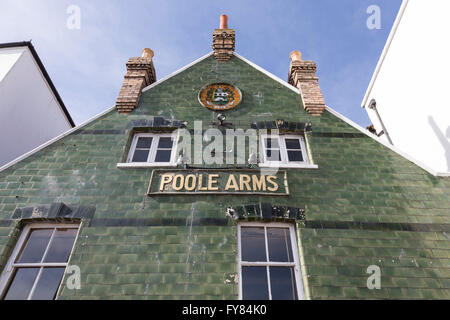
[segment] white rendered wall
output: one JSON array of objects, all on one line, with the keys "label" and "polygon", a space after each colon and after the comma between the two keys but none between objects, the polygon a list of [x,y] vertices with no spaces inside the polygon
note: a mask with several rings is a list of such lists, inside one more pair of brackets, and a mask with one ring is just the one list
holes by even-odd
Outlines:
[{"label": "white rendered wall", "polygon": [[27,152],[71,128],[69,123],[27,46],[22,48],[0,49],[0,77],[0,95],[0,167]]},{"label": "white rendered wall", "polygon": [[382,129],[374,111],[368,109],[371,100],[375,98],[378,111],[394,145],[406,153],[438,172],[450,172],[450,21],[448,17],[450,13],[450,0],[410,0],[403,3],[404,12],[395,31],[391,32],[392,42],[386,47],[380,60],[378,73],[374,74],[372,90],[369,88],[363,103],[373,124],[379,133]]},{"label": "white rendered wall", "polygon": [[2,81],[23,53],[25,50],[25,48],[12,48],[10,49],[0,49],[0,81]]}]

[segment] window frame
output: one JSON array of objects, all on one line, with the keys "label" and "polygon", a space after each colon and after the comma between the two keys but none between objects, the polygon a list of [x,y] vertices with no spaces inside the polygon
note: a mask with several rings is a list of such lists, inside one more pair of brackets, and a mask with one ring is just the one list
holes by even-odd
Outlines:
[{"label": "window frame", "polygon": [[[305,295],[300,267],[299,251],[295,227],[293,224],[274,222],[240,222],[237,227],[238,227],[238,267],[239,289],[239,300],[243,300],[243,295],[242,266],[265,266],[267,273],[269,300],[272,300],[272,297],[270,281],[270,268],[266,268],[271,266],[278,267],[294,267],[295,280],[297,295],[297,300],[305,300]],[[250,262],[246,261],[242,261],[242,253],[241,230],[242,227],[264,227],[265,241],[266,259],[269,260],[267,232],[267,228],[289,228],[291,243],[293,254],[294,262],[275,262],[265,261],[267,262],[254,261]]]},{"label": "window frame", "polygon": [[[26,300],[30,300],[39,281],[43,270],[46,267],[62,267],[67,268],[71,256],[80,232],[80,224],[70,224],[56,223],[52,224],[46,223],[41,223],[37,224],[29,224],[25,225],[5,266],[0,276],[0,300],[4,299],[6,295],[15,274],[16,269],[21,268],[40,268]],[[78,229],[67,262],[55,262],[47,263],[49,262],[29,263],[19,263],[15,262],[27,243],[32,230],[41,229],[53,229],[52,233],[44,253],[43,257],[46,255],[54,237],[56,229]],[[64,269],[62,280],[65,273]],[[60,283],[57,292],[59,291]]]},{"label": "window frame", "polygon": [[[178,137],[175,133],[134,133],[133,138],[125,163],[119,163],[117,167],[159,167],[176,166],[176,152]],[[152,141],[148,156],[146,162],[132,162],[132,159],[136,150],[137,142],[140,137],[152,137]],[[164,137],[168,137],[172,138],[173,142],[171,151],[170,162],[155,162],[156,153],[158,149],[159,140]]]},{"label": "window frame", "polygon": [[[291,168],[306,168],[315,169],[319,166],[310,163],[306,146],[305,137],[302,135],[284,135],[264,134],[260,134],[260,153],[262,161],[259,164],[260,167],[268,167]],[[303,161],[299,162],[295,161],[288,161],[288,150],[286,146],[286,139],[295,139],[299,140],[300,144]],[[264,141],[266,139],[278,139],[278,143],[280,150],[280,155],[281,161],[268,161],[266,157],[266,147]]]}]

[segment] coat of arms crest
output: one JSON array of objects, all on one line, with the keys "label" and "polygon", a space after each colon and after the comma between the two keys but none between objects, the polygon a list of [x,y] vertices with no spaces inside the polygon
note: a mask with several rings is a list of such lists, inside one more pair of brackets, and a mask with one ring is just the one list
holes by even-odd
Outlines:
[{"label": "coat of arms crest", "polygon": [[241,91],[236,87],[232,85],[224,83],[215,83],[204,86],[200,91],[198,97],[199,101],[203,106],[213,110],[227,110],[237,106],[240,102],[242,98]]}]

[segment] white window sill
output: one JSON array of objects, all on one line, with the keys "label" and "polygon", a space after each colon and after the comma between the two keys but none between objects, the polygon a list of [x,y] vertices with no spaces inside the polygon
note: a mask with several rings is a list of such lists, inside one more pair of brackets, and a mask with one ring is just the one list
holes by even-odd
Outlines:
[{"label": "white window sill", "polygon": [[148,163],[134,162],[132,163],[117,163],[117,168],[140,168],[159,167],[175,167],[178,165],[175,163]]},{"label": "white window sill", "polygon": [[293,164],[279,163],[259,163],[259,167],[264,168],[291,168],[310,169],[319,169],[318,165],[312,164],[299,164],[291,163]]}]

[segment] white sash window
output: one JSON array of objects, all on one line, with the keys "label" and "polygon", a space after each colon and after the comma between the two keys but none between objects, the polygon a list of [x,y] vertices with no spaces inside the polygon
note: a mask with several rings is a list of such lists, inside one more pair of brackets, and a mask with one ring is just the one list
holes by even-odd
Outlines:
[{"label": "white sash window", "polygon": [[261,135],[260,144],[260,158],[261,160],[260,167],[287,167],[310,168],[318,168],[317,166],[310,163],[307,152],[304,137],[299,135]]},{"label": "white sash window", "polygon": [[128,163],[143,164],[150,164],[156,166],[171,166],[175,164],[175,155],[176,139],[173,134],[161,134],[139,133],[134,135],[127,161]]},{"label": "white sash window", "polygon": [[78,233],[79,225],[53,224],[38,224],[34,225],[27,225],[24,229],[0,278],[0,298],[6,300],[51,300],[55,298],[57,292],[64,274],[74,244]]},{"label": "white sash window", "polygon": [[302,283],[295,232],[293,226],[289,224],[279,223],[240,223],[238,227],[239,263],[239,298],[245,300],[293,300],[304,299],[303,287]]}]

